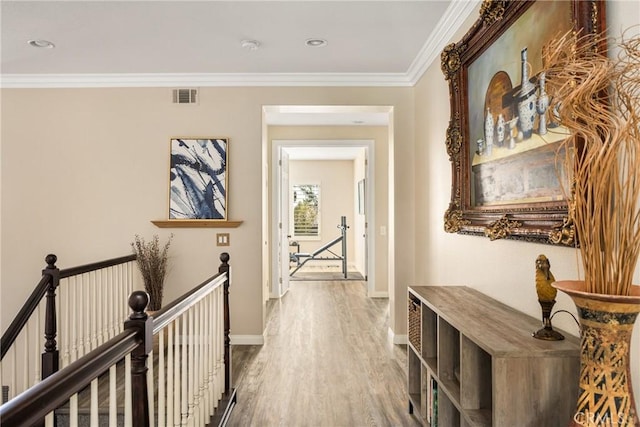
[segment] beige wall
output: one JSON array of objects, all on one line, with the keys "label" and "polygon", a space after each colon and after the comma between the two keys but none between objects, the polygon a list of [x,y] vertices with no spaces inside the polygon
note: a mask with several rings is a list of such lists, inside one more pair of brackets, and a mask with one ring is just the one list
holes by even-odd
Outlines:
[{"label": "beige wall", "polygon": [[[381,226],[388,228],[389,224],[388,220],[389,192],[387,175],[389,168],[388,156],[389,146],[389,132],[387,127],[382,126],[269,126],[269,140],[373,140],[375,153],[375,206],[374,211],[376,227],[375,233],[375,265],[368,268],[375,268],[375,294],[383,294],[389,291],[388,247],[389,243],[387,232],[383,236],[379,231]],[[399,334],[406,334],[406,327],[402,319],[398,318],[399,328],[403,328]],[[408,283],[403,280],[396,283]]]},{"label": "beige wall", "polygon": [[[470,286],[532,316],[540,317],[540,309],[534,285],[535,258],[543,252],[550,259],[555,279],[576,279],[578,275],[576,252],[572,249],[520,242],[499,240],[491,242],[487,238],[448,234],[443,231],[443,215],[450,201],[451,168],[444,142],[449,118],[448,87],[442,76],[439,63],[433,63],[416,86],[416,123],[415,180],[425,185],[416,186],[416,251],[415,272],[416,282],[427,284],[462,284]],[[615,31],[640,22],[640,5],[636,2],[608,2],[609,27]],[[577,336],[578,331],[575,323],[569,315],[561,313],[553,318],[554,325]],[[575,307],[566,295],[559,293],[554,311],[564,309],[575,313]],[[634,366],[640,366],[640,328],[636,324],[633,349],[635,356]],[[639,369],[634,369],[634,390],[636,395],[640,395]],[[475,20],[476,13],[452,41],[458,41]]]},{"label": "beige wall", "polygon": [[[2,243],[1,276],[2,322],[0,329],[4,330],[37,282],[47,253],[57,253],[62,268],[130,253],[130,243],[136,233],[146,237],[157,233],[165,239],[172,231],[175,236],[171,251],[173,263],[167,281],[166,302],[174,298],[216,272],[221,248],[215,247],[215,229],[158,229],[149,222],[155,219],[166,219],[169,139],[176,136],[222,136],[230,138],[229,219],[245,221],[239,228],[229,229],[231,244],[228,248],[234,268],[231,303],[232,335],[261,336],[263,331],[262,248],[261,184],[262,152],[262,105],[385,105],[393,107],[397,121],[396,140],[412,142],[413,132],[413,88],[275,88],[222,88],[201,88],[199,106],[179,106],[171,104],[170,88],[99,89],[2,89],[1,237]],[[402,205],[398,234],[410,240],[412,204]],[[401,257],[396,281],[407,284],[413,272],[412,257]],[[397,180],[400,187],[409,189],[414,178],[406,169]],[[407,149],[398,157],[399,162],[410,163],[411,150]],[[400,317],[394,322],[404,329],[405,319]],[[412,200],[412,194],[407,194],[404,200]]]},{"label": "beige wall", "polygon": [[[336,227],[340,224],[341,216],[345,216],[348,225],[353,226],[354,210],[353,202],[354,198],[353,176],[354,172],[354,162],[351,160],[315,161],[302,160],[289,162],[289,173],[290,185],[320,184],[320,239],[310,239],[292,238],[300,242],[300,251],[310,253],[339,236],[341,231]],[[352,261],[355,253],[353,233],[347,232],[347,259]],[[331,248],[336,254],[341,254],[341,243]],[[341,265],[339,261],[331,261],[330,265]],[[333,255],[325,252],[320,256],[325,257]],[[306,265],[314,265],[310,263]]]}]

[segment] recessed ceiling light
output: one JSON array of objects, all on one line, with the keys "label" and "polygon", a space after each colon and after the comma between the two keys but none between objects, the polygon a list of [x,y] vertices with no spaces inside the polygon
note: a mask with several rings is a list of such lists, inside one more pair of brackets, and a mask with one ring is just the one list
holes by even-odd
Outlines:
[{"label": "recessed ceiling light", "polygon": [[28,43],[30,46],[38,48],[54,48],[55,46],[52,42],[45,40],[41,39],[38,39],[34,40],[29,40]]},{"label": "recessed ceiling light", "polygon": [[310,38],[305,41],[305,44],[310,47],[323,47],[327,45],[328,43],[325,39],[315,38]]},{"label": "recessed ceiling light", "polygon": [[253,51],[257,50],[260,46],[260,42],[256,40],[242,40],[241,42],[241,46],[246,49],[249,50]]}]

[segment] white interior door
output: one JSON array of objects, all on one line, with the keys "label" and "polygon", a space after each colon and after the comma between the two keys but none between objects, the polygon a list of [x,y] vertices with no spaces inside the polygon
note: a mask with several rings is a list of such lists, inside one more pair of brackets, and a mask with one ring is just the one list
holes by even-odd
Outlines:
[{"label": "white interior door", "polygon": [[289,237],[290,192],[289,183],[289,156],[285,149],[280,146],[279,153],[278,168],[279,172],[280,194],[278,207],[279,227],[279,296],[284,295],[289,289]]},{"label": "white interior door", "polygon": [[362,236],[364,249],[364,268],[363,275],[367,281],[368,280],[369,258],[369,242],[370,236],[368,218],[370,208],[369,204],[369,200],[371,196],[370,189],[372,181],[369,172],[369,149],[365,149],[365,160],[364,164],[365,174],[365,185],[364,198],[365,202],[364,211],[364,232]]}]

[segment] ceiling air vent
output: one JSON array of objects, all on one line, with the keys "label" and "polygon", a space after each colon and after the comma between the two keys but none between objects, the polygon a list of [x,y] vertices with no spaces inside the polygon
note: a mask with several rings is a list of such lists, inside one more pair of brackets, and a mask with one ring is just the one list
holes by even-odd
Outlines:
[{"label": "ceiling air vent", "polygon": [[198,100],[198,90],[196,89],[180,88],[182,89],[173,89],[173,103],[178,104],[197,104]]}]

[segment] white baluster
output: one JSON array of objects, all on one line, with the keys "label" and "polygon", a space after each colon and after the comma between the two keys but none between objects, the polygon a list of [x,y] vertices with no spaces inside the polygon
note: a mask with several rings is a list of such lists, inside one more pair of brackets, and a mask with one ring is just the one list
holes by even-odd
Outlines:
[{"label": "white baluster", "polygon": [[208,395],[209,387],[207,355],[208,347],[208,302],[210,295],[209,293],[203,300],[201,313],[202,317],[202,329],[201,334],[202,338],[201,349],[202,347],[201,356],[201,368],[202,386],[201,397],[202,405],[201,416],[204,424],[208,423],[209,411],[209,399]]},{"label": "white baluster", "polygon": [[70,319],[71,313],[76,310],[71,309],[71,301],[70,297],[71,293],[70,284],[70,280],[65,280],[65,286],[63,287],[59,286],[64,297],[62,300],[65,308],[61,313],[63,317],[63,325],[61,333],[64,344],[64,349],[61,368],[68,365],[70,362],[70,342],[71,344]]},{"label": "white baluster", "polygon": [[12,367],[11,371],[9,387],[9,399],[11,399],[17,395],[16,386],[17,388],[17,371],[18,373],[17,364],[17,353],[16,349],[17,345],[14,343],[10,350],[11,354],[11,363]]},{"label": "white baluster", "polygon": [[71,347],[70,362],[77,360],[77,328],[78,320],[77,318],[79,310],[79,305],[77,289],[76,284],[76,277],[70,278],[69,283],[70,292],[72,292],[72,304],[70,307],[70,311],[71,343]]},{"label": "white baluster", "polygon": [[220,390],[220,386],[217,380],[218,372],[218,356],[217,333],[219,326],[217,306],[217,290],[213,292],[210,309],[211,311],[211,327],[209,339],[210,341],[210,358],[209,362],[211,367],[211,400],[215,410],[217,406],[217,397]]},{"label": "white baluster", "polygon": [[52,411],[45,416],[45,427],[54,427],[54,412]]},{"label": "white baluster", "polygon": [[98,332],[100,328],[98,324],[98,305],[98,295],[102,290],[98,288],[98,283],[99,271],[94,271],[91,275],[91,291],[90,293],[92,301],[91,316],[91,331],[92,337],[90,350],[94,350],[99,345],[98,340]]},{"label": "white baluster", "polygon": [[120,264],[118,267],[120,274],[119,286],[121,290],[122,299],[120,301],[120,305],[122,308],[122,315],[120,321],[121,328],[120,332],[122,332],[124,329],[123,321],[128,317],[129,311],[128,303],[127,303],[130,293],[127,293],[128,285],[126,279],[126,273],[124,265]]},{"label": "white baluster", "polygon": [[124,408],[125,426],[132,426],[132,389],[131,366],[131,354],[125,355],[125,370],[124,374],[125,380],[125,397]]},{"label": "white baluster", "polygon": [[78,283],[78,294],[80,305],[76,306],[75,310],[78,311],[78,359],[82,357],[85,353],[85,336],[87,327],[86,323],[87,319],[87,310],[91,308],[87,304],[87,296],[88,292],[85,286],[86,282],[85,278],[86,274],[82,274],[77,277]]},{"label": "white baluster", "polygon": [[85,297],[86,309],[83,310],[84,334],[85,338],[84,345],[84,354],[89,353],[93,347],[92,346],[92,342],[93,328],[94,324],[92,321],[94,311],[94,307],[92,301],[93,295],[91,283],[92,281],[91,276],[94,274],[91,272],[84,275],[83,286]]},{"label": "white baluster", "polygon": [[22,386],[21,391],[25,391],[30,387],[29,370],[29,360],[30,356],[29,341],[29,322],[27,322],[23,331],[22,336],[22,354],[23,359],[21,360],[22,370]]},{"label": "white baluster", "polygon": [[193,400],[193,421],[194,425],[200,425],[199,409],[200,399],[200,378],[199,373],[200,369],[199,363],[200,359],[199,355],[200,347],[199,322],[200,323],[198,307],[199,303],[198,301],[192,308],[194,318],[193,333],[194,346],[193,350],[193,375],[194,379],[193,384],[193,391],[194,395]]},{"label": "white baluster", "polygon": [[115,300],[116,296],[115,294],[115,290],[113,286],[113,269],[109,269],[107,274],[108,304],[108,323],[110,327],[109,338],[113,338],[116,334],[116,307]]},{"label": "white baluster", "polygon": [[99,421],[98,406],[98,380],[96,377],[91,383],[90,407],[90,426],[97,426]]},{"label": "white baluster", "polygon": [[148,398],[149,420],[150,426],[155,426],[155,411],[154,405],[155,401],[154,368],[154,351],[153,347],[151,351],[148,355],[147,364],[148,368],[146,378],[147,384]]},{"label": "white baluster", "polygon": [[217,306],[216,313],[218,320],[218,326],[215,332],[216,336],[216,343],[218,355],[217,372],[217,379],[219,386],[219,392],[216,398],[216,402],[220,399],[224,391],[224,375],[225,371],[224,356],[224,310],[223,303],[224,301],[223,288],[219,286],[217,294]]},{"label": "white baluster", "polygon": [[41,307],[45,304],[40,304],[34,312],[33,319],[33,323],[35,331],[33,338],[33,347],[30,352],[30,353],[34,355],[33,360],[34,375],[32,385],[37,384],[41,379],[41,357],[37,357],[41,355],[40,348],[42,348],[42,352],[44,352],[44,348],[42,340],[44,335],[43,330],[43,326],[41,322],[40,311]]},{"label": "white baluster", "polygon": [[[57,324],[57,335],[56,342],[57,340],[58,357],[59,369],[62,369],[63,365],[62,359],[63,357],[63,353],[62,348],[65,337],[62,336],[63,332],[62,313],[68,309],[68,307],[62,305],[62,290],[59,283],[57,290],[56,314]],[[41,317],[43,320],[46,316],[46,304],[42,304]],[[44,322],[42,322],[42,327],[43,329],[40,334],[44,337]]]},{"label": "white baluster", "polygon": [[165,386],[166,371],[165,362],[165,331],[169,329],[166,327],[160,331],[159,341],[158,368],[158,426],[161,427],[165,426],[166,420],[165,422],[166,402],[165,398],[166,393]]},{"label": "white baluster", "polygon": [[169,323],[167,326],[168,350],[167,367],[167,393],[166,406],[167,410],[166,425],[168,426],[172,424],[174,420],[174,408],[173,404],[174,400],[174,389],[175,391],[174,382],[174,322]]},{"label": "white baluster", "polygon": [[207,340],[208,342],[208,354],[207,359],[209,379],[209,400],[211,404],[210,409],[210,416],[214,415],[215,405],[214,396],[216,395],[217,389],[217,385],[215,382],[215,343],[214,332],[216,328],[216,324],[217,320],[215,316],[215,301],[216,295],[214,291],[210,296],[208,307],[209,315],[209,328]]},{"label": "white baluster", "polygon": [[78,427],[78,395],[77,393],[73,395],[72,395],[69,400],[69,411],[70,427]]},{"label": "white baluster", "polygon": [[199,321],[198,340],[198,347],[199,351],[198,356],[198,381],[199,385],[198,412],[198,425],[206,424],[208,420],[205,416],[206,412],[206,381],[204,357],[204,350],[206,342],[206,336],[204,335],[205,327],[205,303],[203,299],[198,305],[200,322]]},{"label": "white baluster", "polygon": [[213,387],[212,402],[215,408],[218,406],[217,397],[221,389],[221,387],[218,381],[218,341],[217,343],[218,332],[220,325],[218,313],[218,294],[216,291],[213,296],[211,312],[213,323],[212,322],[211,341],[211,356],[212,372],[213,376],[212,381]]},{"label": "white baluster", "polygon": [[129,262],[127,265],[127,285],[128,283],[127,291],[127,295],[130,295],[133,291],[134,262]]},{"label": "white baluster", "polygon": [[109,427],[117,427],[117,374],[116,365],[112,365],[109,370]]},{"label": "white baluster", "polygon": [[187,425],[192,425],[193,421],[194,413],[194,358],[195,341],[194,330],[194,316],[193,307],[191,307],[186,314],[187,314],[188,323],[187,348],[187,370],[188,374],[187,381]]},{"label": "white baluster", "polygon": [[77,314],[76,324],[77,326],[77,340],[78,338],[77,353],[76,360],[84,355],[84,322],[85,324],[84,314],[86,310],[85,299],[84,281],[83,280],[82,275],[76,276],[77,284],[77,298],[78,304],[74,308],[74,310]]},{"label": "white baluster", "polygon": [[123,317],[122,308],[123,296],[119,285],[120,281],[120,270],[117,265],[114,268],[114,280],[113,285],[115,289],[115,304],[116,309],[115,316],[116,334],[119,334],[121,331]]},{"label": "white baluster", "polygon": [[105,286],[105,280],[106,272],[103,268],[103,270],[99,271],[97,277],[97,287],[100,291],[100,299],[97,305],[97,317],[98,321],[97,332],[97,344],[98,346],[102,345],[105,341],[105,334],[107,323],[105,316],[104,304],[108,302],[108,290]]},{"label": "white baluster", "polygon": [[217,292],[215,291],[211,294],[210,308],[209,306],[210,313],[211,325],[209,333],[210,352],[208,361],[210,368],[210,399],[212,404],[211,413],[212,415],[217,405],[217,397],[219,390],[219,385],[217,381],[217,348],[216,339],[217,335],[216,332],[219,326],[218,324],[217,309]]},{"label": "white baluster", "polygon": [[185,426],[187,425],[188,409],[188,342],[187,317],[184,313],[181,317],[181,337],[180,341],[181,345],[181,394],[181,405],[180,409],[181,413],[181,425]]},{"label": "white baluster", "polygon": [[175,321],[175,344],[174,367],[174,426],[180,426],[181,422],[181,391],[182,389],[180,380],[181,380],[180,376],[181,372],[180,368],[181,364],[181,350],[182,344],[179,333],[180,329],[181,318],[177,318]]}]

